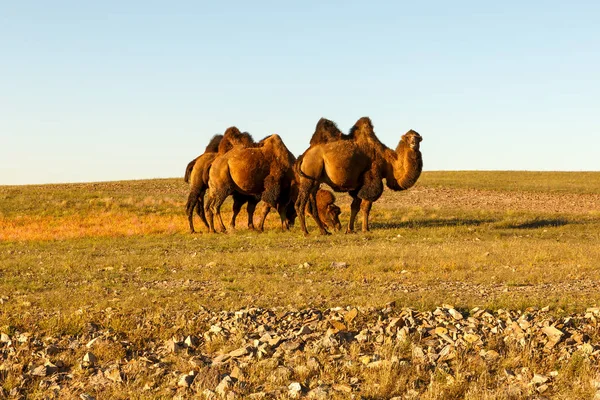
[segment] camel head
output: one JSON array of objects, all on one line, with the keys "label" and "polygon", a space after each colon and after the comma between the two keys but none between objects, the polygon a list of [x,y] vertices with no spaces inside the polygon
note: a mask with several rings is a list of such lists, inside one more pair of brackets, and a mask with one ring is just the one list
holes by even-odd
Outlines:
[{"label": "camel head", "polygon": [[421,135],[415,131],[411,129],[406,133],[402,136],[401,142],[403,142],[411,149],[419,152],[420,142],[423,140]]},{"label": "camel head", "polygon": [[323,222],[326,226],[326,227],[335,229],[336,231],[340,231],[342,227],[341,228],[341,223],[339,219],[339,215],[341,214],[341,208],[334,204],[328,204],[326,210],[325,215],[323,215]]}]

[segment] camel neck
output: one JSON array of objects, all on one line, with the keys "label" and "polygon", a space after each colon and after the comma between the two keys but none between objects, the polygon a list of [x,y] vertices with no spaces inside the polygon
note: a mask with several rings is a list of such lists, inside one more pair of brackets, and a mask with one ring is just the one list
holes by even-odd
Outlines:
[{"label": "camel neck", "polygon": [[421,153],[410,148],[405,144],[401,142],[396,152],[390,151],[386,158],[388,169],[386,179],[387,186],[393,190],[405,190],[413,186],[420,176],[422,169],[422,160]]}]

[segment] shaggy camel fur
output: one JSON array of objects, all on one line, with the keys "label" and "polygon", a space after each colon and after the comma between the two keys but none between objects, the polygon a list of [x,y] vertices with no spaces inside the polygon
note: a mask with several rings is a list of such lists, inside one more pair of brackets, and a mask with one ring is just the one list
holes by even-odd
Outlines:
[{"label": "shaggy camel fur", "polygon": [[[212,164],[216,157],[220,154],[224,154],[235,145],[244,146],[250,146],[255,145],[251,135],[247,133],[242,133],[235,127],[231,127],[226,130],[224,135],[215,135],[212,139],[202,155],[191,161],[186,169],[185,181],[190,182],[191,186],[190,191],[186,205],[186,213],[188,217],[190,232],[195,233],[193,221],[193,212],[195,208],[198,215],[205,226],[209,228],[204,209],[204,197],[205,193],[208,188],[208,174]],[[256,205],[259,201],[255,197],[236,194],[234,195],[233,216],[232,225],[235,226],[235,219],[243,206],[247,201],[248,223],[248,227],[253,230],[253,216]],[[188,172],[190,166],[193,168]]]},{"label": "shaggy camel fur", "polygon": [[[300,157],[295,165],[296,178],[298,182],[298,197],[296,203],[296,210],[304,210],[308,202],[314,203],[314,196],[320,183],[326,183],[336,191],[349,193],[353,199],[351,206],[351,213],[346,233],[354,232],[354,224],[357,213],[362,209],[363,213],[362,231],[368,231],[368,219],[372,203],[380,197],[383,191],[383,178],[389,188],[396,191],[405,190],[413,186],[419,177],[423,166],[421,154],[419,149],[422,136],[412,130],[403,135],[395,151],[388,148],[379,141],[375,134],[371,120],[366,116],[357,121],[348,135],[337,134],[329,135],[330,139],[316,138],[313,145]],[[298,212],[303,233],[308,234],[304,213]],[[315,220],[322,234],[328,234],[317,215]],[[324,125],[324,121],[319,121],[315,135],[321,134],[319,124]]]},{"label": "shaggy camel fur", "polygon": [[283,229],[289,229],[294,210],[288,210],[292,194],[291,192],[294,175],[292,170],[295,158],[278,135],[271,135],[252,147],[235,146],[229,151],[217,157],[210,168],[208,184],[209,188],[205,211],[208,218],[210,232],[215,232],[214,225],[214,214],[217,214],[220,231],[226,231],[220,212],[221,205],[230,194],[237,193],[248,196],[259,196],[265,204],[260,216],[258,228],[261,232],[264,227],[264,221],[271,208],[276,208],[281,218]]},{"label": "shaggy camel fur", "polygon": [[311,212],[310,207],[310,203],[307,203],[306,212],[314,218],[318,215],[318,217],[326,228],[333,229],[337,231],[341,230],[341,223],[339,219],[341,212],[340,207],[335,204],[335,195],[330,191],[322,189],[318,189],[316,196],[316,205],[318,209],[318,213]]}]

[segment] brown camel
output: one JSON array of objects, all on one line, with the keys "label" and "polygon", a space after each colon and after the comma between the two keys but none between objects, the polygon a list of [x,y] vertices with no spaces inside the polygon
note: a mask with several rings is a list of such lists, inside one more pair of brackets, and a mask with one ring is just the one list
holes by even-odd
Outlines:
[{"label": "brown camel", "polygon": [[[223,138],[224,135],[218,134],[213,136],[208,145],[207,145],[203,154],[208,153],[218,153],[218,147]],[[184,182],[189,183],[189,179],[194,166],[196,162],[200,156],[198,156],[187,164],[184,177]]]},{"label": "brown camel", "polygon": [[318,213],[310,212],[310,203],[307,203],[306,212],[314,218],[316,214],[318,217],[326,228],[333,229],[337,231],[341,230],[341,224],[339,218],[341,211],[340,207],[335,204],[335,196],[330,190],[318,189],[316,196],[316,204],[318,209]]},{"label": "brown camel", "polygon": [[[186,213],[188,216],[189,225],[191,233],[195,232],[193,221],[193,212],[195,208],[198,215],[205,226],[209,228],[204,209],[204,197],[205,193],[208,188],[208,174],[212,164],[219,154],[224,154],[235,145],[244,146],[250,146],[255,145],[251,135],[246,132],[242,133],[235,127],[231,127],[226,130],[224,135],[215,135],[211,140],[204,153],[189,163],[186,169],[185,181],[190,182],[191,186],[190,191],[186,205]],[[249,197],[238,194],[234,194],[234,198],[232,226],[235,226],[235,219],[243,206],[247,201],[248,223],[248,227],[253,230],[253,216],[256,205],[259,200],[253,197]]]},{"label": "brown camel", "polygon": [[226,231],[220,212],[220,207],[228,196],[236,193],[255,198],[259,197],[265,204],[260,216],[258,230],[263,231],[266,217],[271,208],[276,208],[281,218],[283,229],[288,229],[293,220],[295,211],[292,207],[288,207],[292,196],[293,166],[295,158],[278,135],[271,135],[252,147],[235,146],[229,151],[218,156],[213,162],[209,172],[208,187],[208,198],[205,208],[210,231],[215,233],[214,224],[214,214],[217,214],[220,231]]},{"label": "brown camel", "polygon": [[[304,210],[307,203],[314,203],[314,197],[320,183],[326,183],[336,191],[349,193],[353,199],[351,206],[351,213],[346,233],[354,232],[354,224],[357,213],[361,208],[363,212],[362,231],[368,231],[368,219],[372,203],[380,197],[383,191],[383,178],[389,188],[396,191],[405,190],[413,186],[419,177],[422,170],[422,157],[419,149],[422,136],[412,130],[403,135],[395,151],[388,148],[377,139],[371,121],[367,116],[357,121],[348,135],[341,134],[334,124],[320,120],[311,143],[313,143],[297,161],[295,165],[296,178],[298,182],[298,197],[296,203],[296,210]],[[298,212],[303,233],[308,234],[304,213]],[[328,234],[317,215],[315,220],[322,234]],[[328,130],[321,129],[328,125]]]}]

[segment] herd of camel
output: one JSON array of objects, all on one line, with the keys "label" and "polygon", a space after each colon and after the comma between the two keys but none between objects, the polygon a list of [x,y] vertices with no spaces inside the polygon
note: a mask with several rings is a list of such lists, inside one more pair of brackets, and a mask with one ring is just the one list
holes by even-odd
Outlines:
[{"label": "herd of camel", "polygon": [[[384,189],[383,178],[388,188],[397,191],[406,190],[415,184],[422,171],[422,158],[420,150],[421,135],[411,129],[403,135],[396,149],[392,150],[379,141],[375,134],[372,122],[368,117],[361,117],[346,135],[331,121],[322,117],[318,122],[309,147],[298,159],[287,148],[279,135],[273,134],[256,143],[250,134],[241,132],[235,127],[228,128],[223,135],[214,135],[204,152],[186,166],[185,180],[191,187],[186,206],[190,230],[194,234],[193,214],[194,208],[209,232],[215,232],[215,213],[219,231],[226,231],[220,212],[222,204],[229,195],[233,196],[233,214],[230,226],[235,229],[235,220],[243,205],[247,203],[248,227],[254,230],[253,217],[257,203],[262,200],[264,205],[261,211],[257,228],[262,232],[266,217],[273,207],[280,215],[283,230],[289,229],[298,216],[303,234],[308,235],[305,218],[306,214],[312,216],[322,234],[329,234],[327,228],[341,230],[339,218],[340,208],[334,204],[335,198],[332,192],[319,188],[323,182],[337,192],[348,192],[352,198],[350,218],[345,233],[354,233],[354,224],[358,211],[362,210],[362,231],[368,231],[368,219],[372,205],[381,195]],[[203,198],[208,190],[206,204]]]}]

